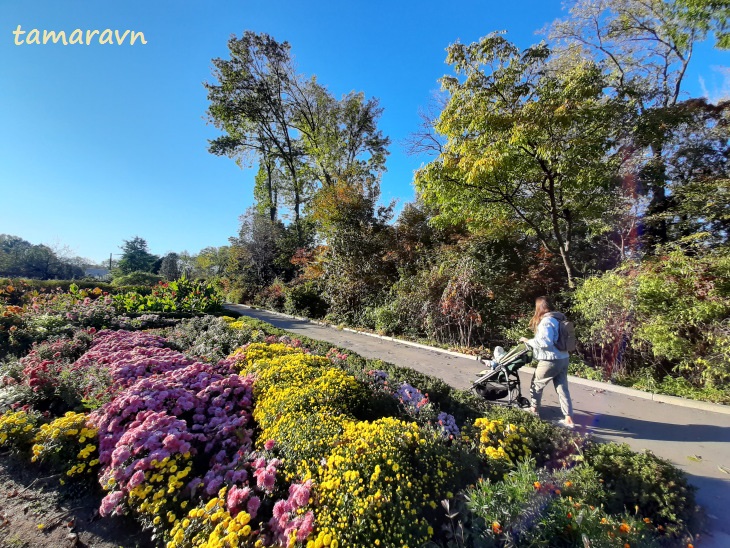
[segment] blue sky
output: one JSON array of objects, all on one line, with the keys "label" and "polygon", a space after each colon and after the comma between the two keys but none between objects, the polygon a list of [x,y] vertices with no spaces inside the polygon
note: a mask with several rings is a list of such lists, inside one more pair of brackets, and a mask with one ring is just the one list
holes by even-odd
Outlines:
[{"label": "blue sky", "polygon": [[[450,71],[444,63],[446,47],[457,40],[468,43],[495,30],[508,30],[508,37],[522,48],[540,40],[535,31],[562,14],[560,0],[494,1],[373,0],[369,2],[201,0],[128,0],[112,2],[69,0],[4,0],[0,7],[0,231],[37,243],[66,244],[77,254],[99,262],[118,250],[123,240],[139,235],[147,240],[153,254],[187,250],[193,254],[204,247],[225,245],[238,228],[238,217],[252,202],[254,168],[241,170],[232,160],[207,153],[207,140],[219,134],[204,121],[207,102],[202,82],[211,80],[211,58],[227,56],[226,39],[249,29],[289,41],[300,73],[314,75],[337,96],[355,90],[379,98],[384,111],[379,127],[393,140],[382,185],[383,200],[398,199],[401,205],[413,198],[412,175],[425,159],[407,156],[401,142],[419,126],[418,111],[439,87],[437,80]],[[23,30],[128,29],[144,32],[148,45],[15,45],[13,32],[20,24]],[[718,52],[705,44],[696,55],[685,86],[693,96],[708,93],[713,99],[724,93],[730,52]]]}]

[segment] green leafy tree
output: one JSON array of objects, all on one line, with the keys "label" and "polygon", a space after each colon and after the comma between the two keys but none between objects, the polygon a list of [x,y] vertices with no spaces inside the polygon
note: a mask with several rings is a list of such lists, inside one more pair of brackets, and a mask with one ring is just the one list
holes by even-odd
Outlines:
[{"label": "green leafy tree", "polygon": [[84,273],[84,260],[74,257],[60,257],[55,250],[48,246],[42,244],[34,245],[16,236],[1,234],[0,239],[0,275],[14,277],[23,277],[39,279],[73,279],[82,277]]},{"label": "green leafy tree", "polygon": [[577,0],[571,4],[569,17],[554,22],[549,29],[549,36],[556,41],[556,50],[569,59],[589,57],[606,69],[608,76],[606,84],[614,95],[627,101],[633,108],[633,116],[620,126],[625,162],[624,171],[635,178],[638,192],[649,196],[644,223],[644,241],[650,249],[669,240],[671,230],[666,214],[671,204],[671,180],[667,168],[668,157],[672,154],[672,135],[677,105],[681,102],[683,85],[696,43],[704,39],[711,24],[694,9],[702,4],[703,14],[717,13],[724,27],[725,16],[711,7],[720,5],[712,0],[687,0],[683,3],[660,0]]},{"label": "green leafy tree", "polygon": [[612,154],[615,144],[612,135],[622,112],[620,102],[611,100],[603,95],[604,79],[599,67],[587,61],[559,71],[551,70],[549,49],[541,44],[521,51],[499,34],[492,34],[471,45],[454,44],[448,48],[447,60],[453,67],[458,77],[445,77],[441,82],[451,96],[435,129],[448,139],[439,157],[416,174],[416,186],[425,201],[439,207],[439,217],[445,222],[462,221],[491,230],[497,236],[517,230],[535,236],[548,251],[561,258],[570,287],[577,271],[572,254],[573,241],[581,232],[587,237],[607,230],[601,214],[616,201],[618,158]]},{"label": "green leafy tree", "polygon": [[214,125],[224,131],[225,135],[211,141],[209,149],[212,153],[236,158],[240,162],[253,152],[263,159],[263,165],[271,167],[274,160],[279,163],[287,181],[295,224],[301,241],[304,236],[300,225],[301,208],[307,197],[307,179],[300,175],[302,149],[293,126],[294,106],[292,81],[296,78],[288,42],[279,43],[269,35],[246,31],[241,38],[232,37],[229,42],[230,59],[213,58],[214,72],[218,84],[205,83],[210,103],[208,110],[209,118]]},{"label": "green leafy tree", "polygon": [[678,104],[673,109],[671,138],[668,142],[666,158],[668,179],[671,183],[668,207],[661,217],[667,224],[669,238],[674,241],[687,241],[702,237],[708,245],[726,245],[730,237],[730,139],[728,128],[730,121],[730,100],[714,105],[703,99],[691,99]]},{"label": "green leafy tree", "polygon": [[279,200],[280,181],[279,172],[274,157],[270,155],[262,155],[259,165],[259,169],[256,175],[254,183],[254,199],[257,205],[257,209],[263,214],[268,214],[272,223],[277,220]]},{"label": "green leafy tree", "polygon": [[584,280],[574,295],[574,309],[582,325],[582,338],[587,355],[595,365],[602,367],[608,376],[618,372],[632,372],[641,367],[651,366],[653,375],[660,379],[668,373],[680,374],[696,386],[726,387],[730,376],[730,362],[727,351],[730,346],[730,259],[726,254],[706,253],[700,247],[690,254],[679,250],[673,250],[640,263],[628,262],[618,269]]},{"label": "green leafy tree", "polygon": [[217,84],[206,84],[210,102],[209,119],[226,134],[210,142],[211,153],[234,157],[240,162],[254,153],[260,158],[254,193],[259,208],[267,213],[271,221],[275,223],[279,204],[286,206],[292,213],[300,248],[306,239],[302,210],[319,188],[330,187],[343,177],[375,188],[384,169],[389,141],[376,126],[382,111],[376,99],[366,99],[363,93],[349,93],[338,101],[313,78],[307,78],[297,73],[292,61],[288,42],[279,43],[269,35],[246,31],[240,39],[232,38],[229,42],[230,60],[213,59]]},{"label": "green leafy tree", "polygon": [[140,237],[136,236],[130,240],[124,240],[124,244],[121,248],[123,252],[122,256],[118,263],[118,269],[121,274],[129,274],[133,272],[152,272],[158,257],[149,252],[147,241]]},{"label": "green leafy tree", "polygon": [[173,252],[174,253],[169,253],[163,257],[161,263],[159,271],[159,275],[168,280],[177,280],[182,274],[179,263],[179,258],[178,254]]},{"label": "green leafy tree", "polygon": [[302,146],[312,173],[321,187],[330,187],[342,178],[357,179],[371,186],[376,184],[379,175],[384,171],[389,141],[377,127],[377,122],[382,113],[378,100],[373,98],[366,100],[364,94],[351,92],[338,101],[313,78],[304,82],[295,81],[297,92],[294,96],[296,103],[294,124],[301,137]]},{"label": "green leafy tree", "polygon": [[219,276],[223,274],[229,261],[230,249],[228,246],[214,247],[210,246],[205,248],[200,251],[195,260],[198,272],[201,277],[208,278]]},{"label": "green leafy tree", "polygon": [[713,31],[717,48],[730,49],[730,33],[728,30],[728,21],[730,18],[730,4],[725,0],[677,0],[676,5],[680,9],[681,16],[687,20],[691,25],[696,26],[704,31]]}]

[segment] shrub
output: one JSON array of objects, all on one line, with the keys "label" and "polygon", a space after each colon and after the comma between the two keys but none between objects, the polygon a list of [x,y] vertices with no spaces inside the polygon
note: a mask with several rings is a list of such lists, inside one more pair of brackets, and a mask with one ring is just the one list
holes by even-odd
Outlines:
[{"label": "shrub", "polygon": [[35,434],[35,428],[39,421],[39,416],[35,413],[22,410],[20,411],[10,411],[6,412],[0,416],[0,447],[9,447],[17,451],[23,452],[29,449]]},{"label": "shrub", "polygon": [[284,312],[293,315],[298,315],[316,319],[323,318],[327,313],[328,308],[325,300],[321,297],[321,293],[315,283],[312,280],[292,285],[287,287],[284,293],[285,297],[283,308]]},{"label": "shrub", "polygon": [[[27,399],[41,410],[50,409],[59,414],[79,408],[87,395],[87,388],[93,384],[92,380],[100,371],[86,371],[87,375],[75,370],[71,365],[88,350],[92,342],[92,334],[83,330],[77,330],[72,338],[65,337],[52,341],[48,341],[35,345],[29,354],[18,361],[23,370],[16,380],[28,387]],[[101,390],[105,390],[107,385],[105,384]]]},{"label": "shrub", "polygon": [[587,446],[584,454],[585,462],[597,472],[605,486],[607,494],[605,506],[608,513],[620,513],[626,511],[636,511],[640,516],[648,519],[672,533],[679,533],[691,522],[695,511],[694,487],[689,485],[683,472],[666,461],[648,452],[634,453],[627,444],[609,444],[592,443]]},{"label": "shrub", "polygon": [[158,312],[191,314],[214,313],[220,310],[222,300],[214,284],[201,280],[191,281],[186,278],[171,282],[161,282],[153,288],[150,295],[144,295],[137,292],[130,292],[113,296],[113,302],[119,312]]},{"label": "shrub", "polygon": [[464,431],[469,439],[473,439],[476,443],[478,453],[486,460],[489,473],[492,478],[501,478],[506,470],[514,466],[518,461],[523,460],[532,453],[527,445],[528,441],[525,428],[510,424],[506,424],[501,420],[497,419],[479,418],[474,423],[473,427],[475,432],[470,428],[465,427]]},{"label": "shrub", "polygon": [[525,428],[527,432],[526,438],[528,447],[535,458],[539,466],[552,470],[571,465],[574,461],[583,441],[580,436],[532,416],[528,416],[524,411],[513,409],[499,409],[495,407],[490,413],[490,417],[500,417],[509,422]]},{"label": "shrub", "polygon": [[403,328],[398,313],[394,308],[392,302],[375,308],[370,313],[373,318],[374,327],[377,332],[389,335],[403,333]]},{"label": "shrub", "polygon": [[257,293],[254,300],[254,304],[265,308],[271,310],[283,312],[286,298],[286,286],[281,280],[277,279],[267,287]]},{"label": "shrub", "polygon": [[355,378],[332,366],[327,358],[303,353],[302,349],[286,346],[282,344],[266,344],[254,343],[235,355],[242,373],[256,375],[255,394],[257,402],[254,412],[254,417],[262,429],[260,440],[275,440],[279,453],[286,457],[287,472],[291,478],[295,471],[302,476],[310,475],[331,446],[339,439],[344,419],[351,418],[366,396],[362,386]]},{"label": "shrub", "polygon": [[135,271],[128,274],[124,274],[113,279],[111,285],[116,287],[125,286],[143,286],[152,287],[165,280],[164,277],[150,272],[140,271]]},{"label": "shrub", "polygon": [[166,334],[167,340],[178,349],[187,355],[201,359],[207,362],[216,362],[227,357],[237,348],[251,342],[251,329],[244,329],[241,323],[239,329],[230,328],[230,322],[223,318],[209,315],[181,320],[175,327]]},{"label": "shrub", "polygon": [[468,508],[489,526],[484,535],[496,545],[555,546],[579,546],[609,547],[628,544],[632,546],[654,546],[650,530],[642,520],[627,515],[611,516],[599,507],[578,502],[560,489],[565,484],[558,483],[543,469],[535,469],[535,461],[527,460],[519,463],[502,481],[483,481],[466,491]]},{"label": "shrub", "polygon": [[730,377],[730,361],[727,357],[730,346],[730,288],[726,281],[730,275],[730,256],[704,253],[689,255],[679,251],[672,251],[660,257],[637,264],[629,264],[600,276],[586,279],[576,290],[574,308],[582,322],[581,338],[592,362],[606,370],[607,376],[613,377],[615,373],[632,373],[649,362],[659,380],[672,370],[681,374],[696,386],[723,388]]}]

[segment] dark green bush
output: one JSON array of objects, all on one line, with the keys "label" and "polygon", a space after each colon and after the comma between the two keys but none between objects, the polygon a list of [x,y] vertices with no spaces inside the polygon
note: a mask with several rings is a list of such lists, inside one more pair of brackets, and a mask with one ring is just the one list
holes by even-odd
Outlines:
[{"label": "dark green bush", "polygon": [[148,272],[136,271],[126,274],[114,278],[111,285],[116,287],[125,286],[140,286],[151,287],[166,279],[164,277]]},{"label": "dark green bush", "polygon": [[605,506],[609,513],[635,512],[659,525],[663,525],[669,533],[680,533],[692,520],[695,513],[695,488],[688,484],[685,474],[667,461],[656,456],[650,452],[634,453],[627,444],[601,443],[591,443],[585,448],[584,456],[586,464],[594,469],[603,481],[607,495]]},{"label": "dark green bush", "polygon": [[310,318],[320,319],[326,315],[328,308],[326,301],[321,296],[321,292],[315,283],[311,281],[288,286],[285,291],[285,297],[283,309],[288,314],[303,316]]}]

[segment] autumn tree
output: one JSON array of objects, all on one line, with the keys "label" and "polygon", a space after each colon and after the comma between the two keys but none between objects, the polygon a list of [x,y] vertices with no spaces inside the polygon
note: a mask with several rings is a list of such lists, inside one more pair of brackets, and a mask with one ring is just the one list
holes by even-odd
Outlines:
[{"label": "autumn tree", "polygon": [[615,145],[612,134],[621,114],[620,104],[605,97],[602,90],[605,84],[601,69],[589,60],[560,71],[551,70],[549,49],[543,44],[521,51],[500,34],[492,34],[471,45],[454,44],[448,48],[447,61],[453,66],[456,76],[446,77],[441,82],[451,97],[435,128],[448,139],[439,157],[417,173],[416,186],[426,201],[438,206],[442,222],[463,221],[489,229],[496,235],[517,230],[537,237],[545,248],[561,258],[570,287],[580,267],[574,264],[572,249],[576,234],[598,234],[606,230],[601,214],[616,198],[618,159],[612,153]]}]

